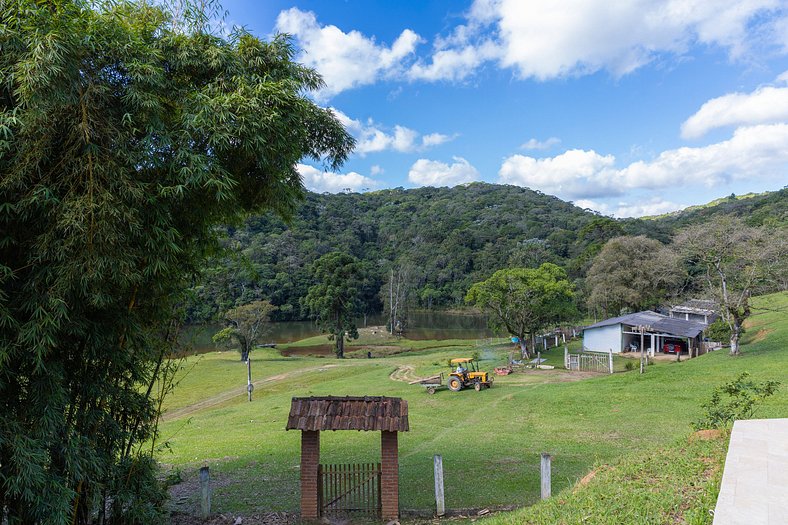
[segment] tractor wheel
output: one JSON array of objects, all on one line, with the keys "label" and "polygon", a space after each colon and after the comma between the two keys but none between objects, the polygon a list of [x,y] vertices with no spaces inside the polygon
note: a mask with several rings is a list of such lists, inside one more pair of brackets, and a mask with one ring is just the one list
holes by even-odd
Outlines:
[{"label": "tractor wheel", "polygon": [[427,393],[430,394],[434,394],[436,392],[436,388],[434,387],[428,387],[427,389]]},{"label": "tractor wheel", "polygon": [[482,387],[481,383],[477,382],[474,384],[474,388],[476,392],[480,392],[482,388]]},{"label": "tractor wheel", "polygon": [[449,378],[448,383],[448,388],[452,391],[457,392],[461,390],[463,385],[462,386],[462,381],[458,378],[453,376]]}]

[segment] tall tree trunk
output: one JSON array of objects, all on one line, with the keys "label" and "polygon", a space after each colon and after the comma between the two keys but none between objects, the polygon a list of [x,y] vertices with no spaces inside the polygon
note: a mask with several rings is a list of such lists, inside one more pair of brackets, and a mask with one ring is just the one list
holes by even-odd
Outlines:
[{"label": "tall tree trunk", "polygon": [[521,351],[521,357],[525,359],[529,359],[529,354],[527,348],[524,338],[520,337],[519,339],[519,343]]},{"label": "tall tree trunk", "polygon": [[336,356],[341,359],[344,358],[344,331],[338,334],[336,338]]},{"label": "tall tree trunk", "polygon": [[736,356],[740,355],[740,348],[739,344],[740,334],[740,328],[738,324],[734,322],[734,327],[731,334],[730,343],[730,356]]}]

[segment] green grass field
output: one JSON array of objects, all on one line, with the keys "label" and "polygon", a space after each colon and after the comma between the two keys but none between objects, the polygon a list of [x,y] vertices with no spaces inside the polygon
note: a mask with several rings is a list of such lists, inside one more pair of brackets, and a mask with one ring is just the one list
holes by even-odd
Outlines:
[{"label": "green grass field", "polygon": [[[251,404],[245,397],[245,367],[234,352],[208,354],[186,360],[189,371],[169,401],[161,431],[169,446],[159,460],[189,478],[196,467],[208,463],[215,479],[214,510],[220,512],[298,511],[299,433],[284,431],[291,397],[317,395],[394,395],[408,400],[411,431],[400,436],[401,509],[428,511],[433,508],[432,456],[440,453],[444,459],[447,508],[460,509],[533,504],[539,498],[539,452],[553,454],[553,493],[570,488],[596,466],[614,464],[624,458],[643,460],[663,448],[676,454],[686,443],[691,421],[697,418],[713,387],[747,370],[757,379],[783,380],[788,360],[788,293],[759,298],[745,338],[744,356],[730,359],[724,350],[681,363],[661,362],[648,368],[646,375],[623,371],[623,358],[616,360],[615,368],[623,372],[610,375],[571,374],[565,371],[531,370],[497,378],[493,389],[454,393],[444,390],[430,397],[421,387],[390,379],[390,375],[407,378],[447,371],[446,360],[476,351],[473,341],[385,341],[387,347],[401,347],[386,358],[337,360],[333,358],[281,357],[274,349],[256,350],[253,355],[253,375],[257,384]],[[325,463],[378,461],[379,433],[350,432],[323,432],[321,456]],[[788,387],[784,387],[760,409],[758,417],[788,417]],[[517,522],[544,523],[536,514],[563,500],[569,513],[574,499],[570,492],[525,510]],[[506,362],[510,344],[482,350],[482,365],[487,371]],[[720,447],[713,444],[691,446],[682,457],[703,456],[704,447]],[[562,348],[544,354],[550,365],[563,363]],[[589,492],[607,478],[601,475],[586,487]],[[183,498],[181,509],[193,508],[195,499]],[[634,523],[661,523],[646,519],[627,521]],[[626,462],[619,470],[635,468]],[[304,346],[323,342],[307,341]]]}]

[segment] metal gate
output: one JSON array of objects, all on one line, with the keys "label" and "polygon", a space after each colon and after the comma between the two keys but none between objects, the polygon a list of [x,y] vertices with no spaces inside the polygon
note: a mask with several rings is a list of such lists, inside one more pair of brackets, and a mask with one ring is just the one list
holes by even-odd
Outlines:
[{"label": "metal gate", "polygon": [[571,371],[587,371],[605,373],[613,373],[612,353],[604,354],[592,353],[570,354],[565,351],[565,367]]},{"label": "metal gate", "polygon": [[336,464],[319,465],[318,474],[318,503],[321,515],[331,515],[356,513],[379,517],[381,513],[381,463],[364,463],[362,464]]}]

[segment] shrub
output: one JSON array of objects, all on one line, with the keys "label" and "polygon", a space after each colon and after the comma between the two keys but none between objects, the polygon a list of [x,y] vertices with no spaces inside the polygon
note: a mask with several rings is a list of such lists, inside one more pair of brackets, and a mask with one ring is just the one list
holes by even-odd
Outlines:
[{"label": "shrub", "polygon": [[749,372],[742,372],[735,380],[721,385],[714,389],[710,400],[701,406],[706,410],[703,418],[693,423],[694,430],[727,428],[736,420],[751,419],[755,412],[757,405],[766,398],[774,394],[780,386],[780,382],[772,380],[757,382],[751,380]]},{"label": "shrub", "polygon": [[625,365],[625,370],[630,371],[635,369],[637,367],[636,366],[635,362],[631,361],[627,361]]}]

